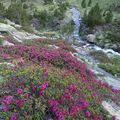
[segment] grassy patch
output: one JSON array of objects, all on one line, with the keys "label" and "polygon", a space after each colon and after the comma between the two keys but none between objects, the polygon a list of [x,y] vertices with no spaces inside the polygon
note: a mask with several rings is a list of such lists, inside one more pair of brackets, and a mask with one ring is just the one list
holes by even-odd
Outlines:
[{"label": "grassy patch", "polygon": [[103,63],[114,63],[114,60],[108,57],[104,52],[100,51],[93,51],[89,53],[96,59]]},{"label": "grassy patch", "polygon": [[120,56],[116,56],[116,57],[110,60],[114,61],[112,65],[112,63],[105,63],[99,64],[99,67],[110,73],[114,75],[120,76]]},{"label": "grassy patch", "polygon": [[4,44],[3,43],[3,40],[1,38],[0,40],[0,45]]},{"label": "grassy patch", "polygon": [[116,33],[112,32],[107,32],[107,37],[106,38],[110,40],[111,40],[111,42],[115,43],[119,43],[120,41],[120,35]]},{"label": "grassy patch", "polygon": [[74,24],[71,22],[67,24],[61,28],[61,34],[65,35],[69,35],[72,34],[74,28]]},{"label": "grassy patch", "polygon": [[120,76],[120,63],[119,65],[117,64],[100,64],[99,67],[110,73],[114,75]]}]

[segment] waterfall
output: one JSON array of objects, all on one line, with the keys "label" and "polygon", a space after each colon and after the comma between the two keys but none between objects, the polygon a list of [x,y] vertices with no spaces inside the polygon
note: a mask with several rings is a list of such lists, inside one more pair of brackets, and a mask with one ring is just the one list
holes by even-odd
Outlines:
[{"label": "waterfall", "polygon": [[70,9],[71,14],[72,12],[72,17],[74,24],[74,28],[73,32],[69,37],[68,39],[71,41],[73,40],[77,40],[80,41],[81,39],[79,35],[79,31],[80,25],[81,16],[79,10],[76,8],[74,7]]},{"label": "waterfall", "polygon": [[107,54],[111,54],[120,56],[120,53],[113,51],[115,50],[109,49],[104,49],[96,45],[91,44],[86,41],[82,41],[82,40],[79,34],[79,29],[81,24],[81,20],[82,20],[80,12],[76,7],[72,7],[70,10],[71,14],[72,12],[72,17],[74,24],[74,29],[72,33],[68,38],[69,41],[77,40],[79,43],[83,43],[82,42],[86,45],[82,46],[85,48],[97,50],[100,50]]}]

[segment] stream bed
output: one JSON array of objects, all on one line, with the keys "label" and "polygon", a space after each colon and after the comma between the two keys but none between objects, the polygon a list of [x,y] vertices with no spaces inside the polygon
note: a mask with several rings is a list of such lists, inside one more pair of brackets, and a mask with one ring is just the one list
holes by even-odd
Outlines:
[{"label": "stream bed", "polygon": [[[120,78],[118,77],[116,77],[109,73],[98,67],[99,62],[96,60],[90,55],[90,51],[92,50],[101,51],[107,54],[108,56],[109,54],[113,56],[117,55],[120,56],[120,53],[113,51],[115,50],[109,49],[104,49],[98,46],[91,44],[86,41],[82,41],[81,37],[79,35],[79,30],[81,22],[82,17],[81,19],[80,11],[75,7],[70,10],[72,14],[72,16],[74,23],[74,29],[73,33],[69,36],[69,40],[71,41],[71,39],[76,39],[78,42],[78,46],[72,45],[72,47],[78,52],[73,54],[71,52],[71,54],[79,60],[83,60],[83,62],[85,62],[90,69],[95,73],[97,79],[107,83],[115,89],[120,90]],[[120,120],[120,104],[116,106],[116,104],[110,101],[111,102],[104,101],[103,100],[102,105],[106,111],[108,111],[110,115],[115,116],[116,118],[116,120]],[[84,43],[85,44],[80,47],[78,47],[80,43]],[[120,100],[119,102],[120,103]]]},{"label": "stream bed", "polygon": [[102,69],[98,67],[99,62],[92,57],[89,53],[90,53],[90,51],[94,50],[98,51],[98,50],[103,52],[107,54],[108,56],[109,54],[113,56],[117,55],[120,56],[120,53],[113,51],[115,50],[109,49],[104,49],[96,45],[91,44],[86,41],[82,41],[82,40],[79,34],[79,30],[81,23],[82,18],[79,10],[75,7],[74,7],[69,11],[71,12],[74,23],[74,30],[72,34],[71,34],[69,38],[76,39],[78,42],[78,44],[85,43],[80,47],[78,47],[74,45],[72,46],[75,50],[76,48],[77,54],[76,52],[77,56],[76,54],[77,57],[75,58],[79,59],[80,59],[80,58],[85,60],[85,62],[88,66],[96,75],[98,79],[104,81],[102,82],[106,82],[115,89],[120,89],[120,78],[116,77],[111,74],[106,72]]}]

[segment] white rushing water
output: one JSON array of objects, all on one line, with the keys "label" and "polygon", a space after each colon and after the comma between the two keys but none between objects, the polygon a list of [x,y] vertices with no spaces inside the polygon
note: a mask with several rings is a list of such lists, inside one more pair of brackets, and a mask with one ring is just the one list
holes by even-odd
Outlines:
[{"label": "white rushing water", "polygon": [[[98,67],[98,65],[99,63],[92,57],[91,56],[89,53],[91,50],[95,50],[98,51],[96,50],[102,51],[108,55],[111,54],[114,56],[115,55],[119,55],[120,57],[120,53],[113,51],[115,50],[109,49],[104,49],[96,45],[95,45],[88,43],[85,41],[83,46],[81,47],[79,47],[74,45],[72,46],[75,50],[76,48],[77,53],[74,54],[70,53],[79,60],[84,60],[84,61],[87,65],[95,74],[98,80],[100,80],[107,83],[115,89],[120,89],[120,78],[114,76],[106,72],[102,69]],[[71,9],[73,16],[73,20],[75,25],[74,26],[74,30],[71,36],[70,36],[73,40],[73,38],[81,42],[82,40],[81,38],[80,40],[79,31],[80,23],[78,23],[79,19],[80,18],[81,18],[79,10],[76,9],[76,8],[72,8],[74,9]],[[115,116],[116,118],[116,120],[120,120],[120,106],[115,104],[116,103],[103,101],[102,104],[104,108],[104,110],[105,108],[107,112],[108,111],[111,116]]]},{"label": "white rushing water", "polygon": [[109,49],[104,49],[96,45],[91,44],[85,41],[82,41],[82,40],[79,34],[80,24],[81,26],[82,18],[80,12],[76,7],[72,7],[74,8],[70,9],[71,14],[72,12],[72,17],[74,24],[74,30],[72,34],[70,35],[68,39],[70,40],[70,41],[75,39],[76,40],[80,42],[81,44],[82,42],[85,43],[84,47],[87,48],[96,50],[100,50],[107,54],[111,54],[120,56],[120,53],[113,51],[115,50]]},{"label": "white rushing water", "polygon": [[[98,79],[104,81],[102,82],[106,82],[111,86],[116,89],[120,89],[120,78],[114,76],[109,73],[106,72],[102,69],[98,67],[99,62],[98,64],[97,61],[93,59],[89,53],[91,50],[98,50],[102,51],[108,55],[109,55],[109,54],[113,56],[118,55],[120,56],[120,53],[113,51],[115,50],[109,49],[104,49],[96,45],[91,44],[86,41],[83,41],[84,43],[83,47],[78,47],[73,45],[72,47],[75,49],[76,49],[77,53],[78,54],[77,59],[82,58],[83,58],[90,69],[96,74],[97,78]],[[78,9],[74,7],[74,8],[71,9],[71,11],[73,15],[72,17],[75,25],[74,28],[74,30],[71,36],[69,37],[73,36],[75,40],[75,35],[76,36],[79,36],[79,37],[76,37],[76,40],[81,42],[83,40],[81,39],[80,39],[79,32],[79,28],[81,23],[81,20],[78,20],[82,18],[81,17],[80,13]]]},{"label": "white rushing water", "polygon": [[70,40],[75,39],[79,41],[81,40],[80,35],[79,37],[79,32],[80,24],[81,16],[79,10],[76,9],[78,8],[72,7],[74,8],[70,9],[71,14],[72,12],[72,17],[74,24],[74,30],[72,34],[70,35],[68,39]]}]

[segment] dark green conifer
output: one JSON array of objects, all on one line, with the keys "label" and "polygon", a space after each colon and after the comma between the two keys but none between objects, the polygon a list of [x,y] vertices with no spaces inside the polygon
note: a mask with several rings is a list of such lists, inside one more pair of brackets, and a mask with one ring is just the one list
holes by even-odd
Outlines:
[{"label": "dark green conifer", "polygon": [[102,22],[102,10],[100,8],[98,3],[95,3],[97,4],[93,7],[91,9],[88,14],[87,22],[88,26],[94,27],[93,26],[103,23]]},{"label": "dark green conifer", "polygon": [[108,23],[112,22],[113,16],[113,15],[112,11],[107,11],[105,17],[105,22]]},{"label": "dark green conifer", "polygon": [[82,0],[81,4],[82,8],[86,8],[86,0]]},{"label": "dark green conifer", "polygon": [[89,6],[91,6],[92,2],[92,0],[89,0],[88,5]]}]

